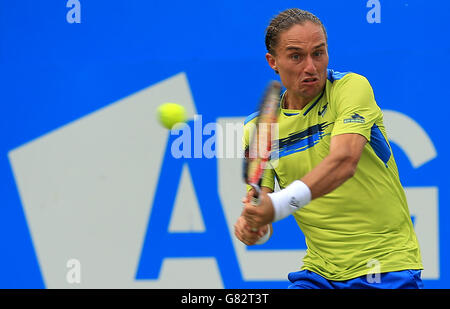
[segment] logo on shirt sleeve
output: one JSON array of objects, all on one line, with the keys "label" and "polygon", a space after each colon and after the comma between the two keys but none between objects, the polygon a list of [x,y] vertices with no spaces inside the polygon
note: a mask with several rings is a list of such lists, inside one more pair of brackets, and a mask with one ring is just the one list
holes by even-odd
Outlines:
[{"label": "logo on shirt sleeve", "polygon": [[365,123],[365,118],[362,116],[356,113],[353,113],[355,114],[351,116],[351,118],[344,119],[344,123]]}]

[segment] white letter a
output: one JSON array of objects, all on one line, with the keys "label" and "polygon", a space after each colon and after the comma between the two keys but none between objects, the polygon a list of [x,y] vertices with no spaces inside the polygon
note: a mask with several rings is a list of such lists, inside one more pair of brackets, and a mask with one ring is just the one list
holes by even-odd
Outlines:
[{"label": "white letter a", "polygon": [[71,8],[73,9],[69,10],[66,16],[66,19],[68,23],[81,23],[81,5],[79,1],[80,0],[68,0],[67,4],[66,5],[67,8]]},{"label": "white letter a", "polygon": [[81,281],[81,265],[79,261],[80,260],[74,259],[69,259],[66,264],[67,268],[70,268],[66,275],[66,279],[69,284],[77,283],[78,285]]},{"label": "white letter a", "polygon": [[371,8],[371,10],[369,10],[366,16],[367,22],[372,24],[375,23],[381,23],[381,5],[379,1],[380,0],[369,0],[367,3],[366,7],[369,8]]}]

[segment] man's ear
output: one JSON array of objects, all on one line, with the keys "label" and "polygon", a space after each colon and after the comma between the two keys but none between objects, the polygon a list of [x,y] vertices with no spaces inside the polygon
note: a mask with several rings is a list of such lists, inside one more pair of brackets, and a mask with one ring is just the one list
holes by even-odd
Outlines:
[{"label": "man's ear", "polygon": [[266,59],[270,67],[274,70],[277,75],[278,73],[275,57],[271,54],[270,53],[266,53]]}]

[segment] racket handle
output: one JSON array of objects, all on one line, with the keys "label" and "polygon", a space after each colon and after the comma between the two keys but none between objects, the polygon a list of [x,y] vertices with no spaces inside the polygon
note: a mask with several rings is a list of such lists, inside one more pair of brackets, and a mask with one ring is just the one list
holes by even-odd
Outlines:
[{"label": "racket handle", "polygon": [[258,206],[260,204],[260,200],[259,195],[260,197],[261,190],[259,186],[255,184],[251,184],[251,185],[255,192],[253,196],[251,198],[251,204],[254,206]]},{"label": "racket handle", "polygon": [[[261,190],[259,186],[257,185],[252,185],[252,186],[255,190],[255,194],[252,196],[251,200],[251,204],[256,207],[260,204],[260,194]],[[255,228],[252,228],[253,233],[259,231]]]},{"label": "racket handle", "polygon": [[253,196],[251,200],[251,204],[254,206],[258,206],[260,204],[260,200],[259,195],[257,196]]}]

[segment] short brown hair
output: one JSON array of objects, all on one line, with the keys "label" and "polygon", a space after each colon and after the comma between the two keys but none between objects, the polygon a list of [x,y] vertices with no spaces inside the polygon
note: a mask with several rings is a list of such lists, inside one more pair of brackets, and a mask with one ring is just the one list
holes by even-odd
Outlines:
[{"label": "short brown hair", "polygon": [[275,56],[275,48],[278,43],[278,39],[281,32],[287,30],[292,26],[296,24],[304,24],[307,20],[322,27],[325,37],[327,42],[327,34],[325,28],[319,18],[313,14],[307,11],[302,10],[297,8],[291,8],[293,9],[288,9],[280,13],[272,19],[269,25],[266,29],[265,43],[267,51],[271,54]]}]

